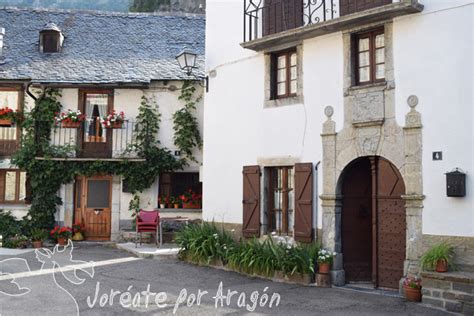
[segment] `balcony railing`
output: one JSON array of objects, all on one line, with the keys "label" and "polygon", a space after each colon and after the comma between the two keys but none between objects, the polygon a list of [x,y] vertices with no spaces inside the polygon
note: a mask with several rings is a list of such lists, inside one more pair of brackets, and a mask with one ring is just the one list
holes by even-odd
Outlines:
[{"label": "balcony railing", "polygon": [[51,145],[60,146],[71,146],[74,150],[69,156],[79,158],[137,158],[136,153],[127,150],[134,141],[136,133],[140,127],[138,123],[126,120],[121,126],[113,128],[106,128],[97,121],[85,121],[76,126],[69,126],[64,124],[60,124],[52,128],[51,139]]},{"label": "balcony railing", "polygon": [[244,42],[251,41],[269,35],[300,27],[314,24],[330,20],[339,17],[339,0],[275,0],[271,1],[267,0],[244,0]]}]

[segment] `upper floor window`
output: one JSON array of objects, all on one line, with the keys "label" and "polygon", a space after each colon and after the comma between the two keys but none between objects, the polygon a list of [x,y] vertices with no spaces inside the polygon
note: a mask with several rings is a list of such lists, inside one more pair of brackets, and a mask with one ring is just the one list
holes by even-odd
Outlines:
[{"label": "upper floor window", "polygon": [[64,37],[60,29],[53,23],[48,23],[40,32],[40,38],[39,42],[40,46],[40,51],[44,53],[56,53],[60,51],[63,43]]},{"label": "upper floor window", "polygon": [[272,68],[271,70],[273,75],[272,84],[272,91],[273,99],[280,98],[285,98],[295,96],[297,95],[298,83],[298,75],[297,54],[296,50],[291,50],[284,52],[276,53],[272,55]]},{"label": "upper floor window", "polygon": [[356,85],[362,85],[376,83],[385,81],[385,54],[384,31],[383,29],[378,29],[372,31],[354,35],[355,57],[355,69]]}]

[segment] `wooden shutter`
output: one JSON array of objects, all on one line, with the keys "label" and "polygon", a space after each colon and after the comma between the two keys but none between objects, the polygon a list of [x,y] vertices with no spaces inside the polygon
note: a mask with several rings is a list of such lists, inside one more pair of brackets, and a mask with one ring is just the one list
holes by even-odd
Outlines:
[{"label": "wooden shutter", "polygon": [[341,0],[340,3],[340,15],[342,16],[363,11],[392,3],[392,0]]},{"label": "wooden shutter", "polygon": [[313,198],[313,175],[312,171],[313,167],[312,163],[300,163],[295,165],[295,223],[294,227],[295,231],[295,240],[303,242],[311,242],[313,239]]},{"label": "wooden shutter", "polygon": [[243,170],[243,237],[259,237],[260,233],[260,166],[245,166]]},{"label": "wooden shutter", "polygon": [[281,32],[299,27],[303,25],[303,0],[265,0],[263,11],[263,36],[264,36]]}]

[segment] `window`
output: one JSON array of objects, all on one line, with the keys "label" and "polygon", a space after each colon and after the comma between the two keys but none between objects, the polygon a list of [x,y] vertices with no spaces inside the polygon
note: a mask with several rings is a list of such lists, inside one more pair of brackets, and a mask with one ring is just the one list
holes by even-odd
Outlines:
[{"label": "window", "polygon": [[60,51],[63,37],[61,33],[59,31],[51,30],[45,30],[40,33],[40,48],[43,53],[56,53]]},{"label": "window", "polygon": [[29,194],[26,172],[18,170],[8,169],[7,170],[3,169],[4,170],[0,170],[0,203],[13,203],[11,204],[25,203]]},{"label": "window", "polygon": [[[5,157],[9,156],[15,152],[18,146],[18,142],[20,130],[18,124],[11,124],[11,122],[2,120],[0,123],[0,156]],[[4,109],[7,107],[12,110],[15,111],[20,109],[19,104],[20,106],[21,93],[19,88],[9,87],[0,87],[0,108]]]},{"label": "window", "polygon": [[355,35],[354,39],[355,53],[355,61],[356,85],[362,85],[376,83],[385,81],[385,54],[384,31],[383,29],[379,29],[373,31]]},{"label": "window", "polygon": [[273,232],[284,235],[293,235],[294,217],[294,175],[292,167],[274,167],[270,168],[266,168],[267,184],[267,192],[268,196],[267,205],[267,212],[266,212],[268,228],[268,233]]},{"label": "window", "polygon": [[178,197],[183,194],[191,188],[195,193],[200,194],[202,193],[202,185],[199,181],[199,173],[188,173],[185,172],[181,173],[164,173],[160,175],[159,180],[159,196],[169,196]]},{"label": "window", "polygon": [[272,68],[271,70],[273,75],[272,84],[272,91],[273,99],[280,98],[285,98],[295,96],[297,95],[298,81],[297,54],[296,50],[293,50],[280,53],[276,53],[272,55]]}]

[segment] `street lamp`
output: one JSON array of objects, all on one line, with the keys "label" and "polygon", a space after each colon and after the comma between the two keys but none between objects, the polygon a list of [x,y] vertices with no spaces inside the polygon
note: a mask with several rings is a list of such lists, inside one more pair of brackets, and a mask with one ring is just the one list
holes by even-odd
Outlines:
[{"label": "street lamp", "polygon": [[[202,77],[204,76],[198,76],[193,73],[193,69],[197,68],[196,64],[197,58],[197,54],[190,50],[186,48],[185,47],[176,57],[176,59],[180,68],[185,71],[188,76],[193,76],[197,79],[199,79],[199,84],[204,87],[206,88],[206,92],[208,92],[209,86],[209,80],[208,76]],[[201,82],[204,81],[204,84]]]}]

